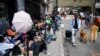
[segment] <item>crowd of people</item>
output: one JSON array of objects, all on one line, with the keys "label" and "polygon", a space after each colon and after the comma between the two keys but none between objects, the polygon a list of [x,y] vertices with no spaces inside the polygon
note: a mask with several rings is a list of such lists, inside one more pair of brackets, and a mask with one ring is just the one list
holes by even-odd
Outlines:
[{"label": "crowd of people", "polygon": [[[15,31],[17,30],[13,27],[15,26],[13,26],[5,31],[5,33],[1,34],[0,35],[0,55],[5,56],[10,56],[11,54],[15,56],[20,55],[21,55],[25,56],[27,52],[27,51],[32,50],[33,50],[33,56],[39,56],[40,51],[41,52],[44,52],[45,54],[50,55],[49,51],[48,53],[48,47],[46,46],[54,40],[56,40],[56,31],[59,30],[60,25],[61,23],[61,19],[66,19],[67,16],[64,13],[60,14],[58,12],[58,14],[54,16],[54,15],[49,14],[45,15],[45,17],[40,20],[38,20],[34,19],[33,22],[32,29],[26,33],[20,33]],[[78,30],[79,32],[81,28],[82,29],[83,20],[85,20],[85,28],[87,29],[91,29],[91,36],[91,38],[92,36],[91,41],[95,41],[97,37],[97,33],[96,34],[95,33],[95,32],[92,32],[94,30],[96,30],[96,31],[97,32],[97,31],[98,30],[96,25],[93,23],[91,25],[91,20],[92,20],[90,15],[88,13],[83,19],[80,14],[74,14],[74,16],[71,22],[72,29],[71,33],[72,31],[71,42],[72,40],[72,45],[75,46],[76,44],[75,37]],[[95,25],[94,27],[91,26]],[[94,37],[95,37],[96,38],[92,38]],[[94,34],[96,35],[94,36],[94,35]]]},{"label": "crowd of people", "polygon": [[[16,32],[16,30],[13,25],[8,29],[4,32],[6,33],[0,34],[0,46],[1,44],[0,49],[0,56],[12,56],[10,55],[15,56],[21,55],[25,56],[27,55],[27,51],[32,50],[33,50],[33,56],[39,56],[40,51],[41,52],[43,52],[48,55],[49,55],[51,54],[47,51],[48,49],[47,44],[51,43],[53,39],[55,42],[56,38],[57,37],[53,37],[57,35],[54,33],[58,30],[59,30],[60,21],[61,19],[59,15],[54,16],[49,14],[48,13],[45,17],[40,20],[38,20],[34,19],[33,21],[34,25],[33,23],[32,28],[29,32],[25,33],[22,33]],[[27,44],[28,42],[28,46]]]}]

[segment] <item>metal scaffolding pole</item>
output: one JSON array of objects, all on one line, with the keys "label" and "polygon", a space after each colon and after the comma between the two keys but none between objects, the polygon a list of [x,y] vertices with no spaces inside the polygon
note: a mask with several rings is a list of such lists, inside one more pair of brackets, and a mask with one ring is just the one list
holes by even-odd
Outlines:
[{"label": "metal scaffolding pole", "polygon": [[94,22],[95,18],[96,6],[95,7],[96,3],[96,0],[94,0],[93,11],[93,17],[92,24]]},{"label": "metal scaffolding pole", "polygon": [[96,3],[96,0],[94,0],[93,12],[93,17],[95,17],[96,7],[95,8]]},{"label": "metal scaffolding pole", "polygon": [[58,0],[56,0],[56,13],[57,15],[58,4]]}]

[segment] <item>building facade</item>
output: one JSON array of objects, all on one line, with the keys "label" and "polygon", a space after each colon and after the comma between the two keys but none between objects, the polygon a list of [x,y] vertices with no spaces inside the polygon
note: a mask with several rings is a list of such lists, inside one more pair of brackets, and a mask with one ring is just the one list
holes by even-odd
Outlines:
[{"label": "building facade", "polygon": [[3,0],[1,0],[0,3],[0,18],[3,17],[7,16],[6,15],[6,11],[5,13],[6,8]]},{"label": "building facade", "polygon": [[4,17],[9,21],[10,25],[11,25],[11,24],[14,14],[15,13],[21,10],[23,10],[27,12],[32,16],[30,17],[37,19],[41,19],[41,17],[44,17],[46,12],[48,11],[47,6],[48,8],[48,0],[0,0],[0,16]]},{"label": "building facade", "polygon": [[52,14],[53,11],[55,6],[56,6],[56,0],[49,0],[48,7],[48,13],[51,14]]},{"label": "building facade", "polygon": [[[91,9],[91,11],[93,11],[94,1],[95,0],[58,0],[58,6],[61,7],[81,7],[85,10],[89,10]],[[88,9],[88,8],[89,8],[90,9]]]},{"label": "building facade", "polygon": [[96,16],[100,16],[100,0],[95,0],[95,8],[94,6],[95,10],[95,14]]}]

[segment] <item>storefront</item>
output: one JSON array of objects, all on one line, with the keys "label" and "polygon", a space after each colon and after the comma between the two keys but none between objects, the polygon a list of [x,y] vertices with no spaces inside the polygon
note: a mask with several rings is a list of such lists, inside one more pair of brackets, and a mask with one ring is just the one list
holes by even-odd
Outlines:
[{"label": "storefront", "polygon": [[45,16],[45,12],[46,10],[45,9],[47,5],[45,1],[43,0],[0,0],[0,17],[4,17],[9,21],[10,25],[11,25],[11,24],[14,14],[15,13],[21,10],[23,10],[27,12],[31,15],[32,19],[34,17],[36,19],[42,19],[40,18]]},{"label": "storefront", "polygon": [[92,13],[92,8],[89,6],[82,6],[80,10],[80,11],[85,12]]},{"label": "storefront", "polygon": [[11,23],[15,12],[26,9],[24,7],[24,5],[23,0],[0,0],[0,18],[2,18],[2,17],[8,20],[11,26]]},{"label": "storefront", "polygon": [[40,20],[41,18],[45,16],[46,11],[46,7],[47,5],[45,1],[43,0],[29,0],[29,1],[28,5],[29,3],[28,7],[29,9],[28,10],[30,14],[32,17],[33,18]]},{"label": "storefront", "polygon": [[7,18],[9,21],[10,25],[13,24],[11,23],[14,15],[14,13],[18,11],[17,2],[17,0],[5,0],[4,4],[5,2],[6,12]]},{"label": "storefront", "polygon": [[8,20],[10,24],[10,26],[14,15],[14,13],[15,13],[21,10],[25,10],[25,0],[0,0],[0,17],[6,18]]},{"label": "storefront", "polygon": [[100,1],[97,0],[95,6],[95,14],[96,16],[100,16]]}]

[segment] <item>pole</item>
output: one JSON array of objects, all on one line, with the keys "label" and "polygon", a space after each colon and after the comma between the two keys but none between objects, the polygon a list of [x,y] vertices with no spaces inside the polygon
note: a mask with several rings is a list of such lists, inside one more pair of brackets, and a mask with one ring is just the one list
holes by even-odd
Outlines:
[{"label": "pole", "polygon": [[26,40],[27,44],[26,42],[27,46],[27,51],[25,52],[27,52],[26,56],[29,56],[29,36],[27,34],[26,38],[27,42]]},{"label": "pole", "polygon": [[58,4],[58,0],[56,0],[56,13],[57,15]]},{"label": "pole", "polygon": [[95,13],[96,9],[95,4],[96,6],[96,0],[94,0],[94,6],[93,11],[93,15],[95,18]]},{"label": "pole", "polygon": [[[44,38],[45,36],[44,40],[46,40],[47,36],[47,33],[46,29],[47,31],[46,26],[47,25],[45,21],[45,26],[44,24],[45,28],[45,34]],[[46,21],[46,17],[45,20]]]},{"label": "pole", "polygon": [[93,4],[93,15],[92,24],[94,22],[95,18],[95,13],[96,9],[95,4],[96,6],[96,0],[92,0],[94,1]]}]

